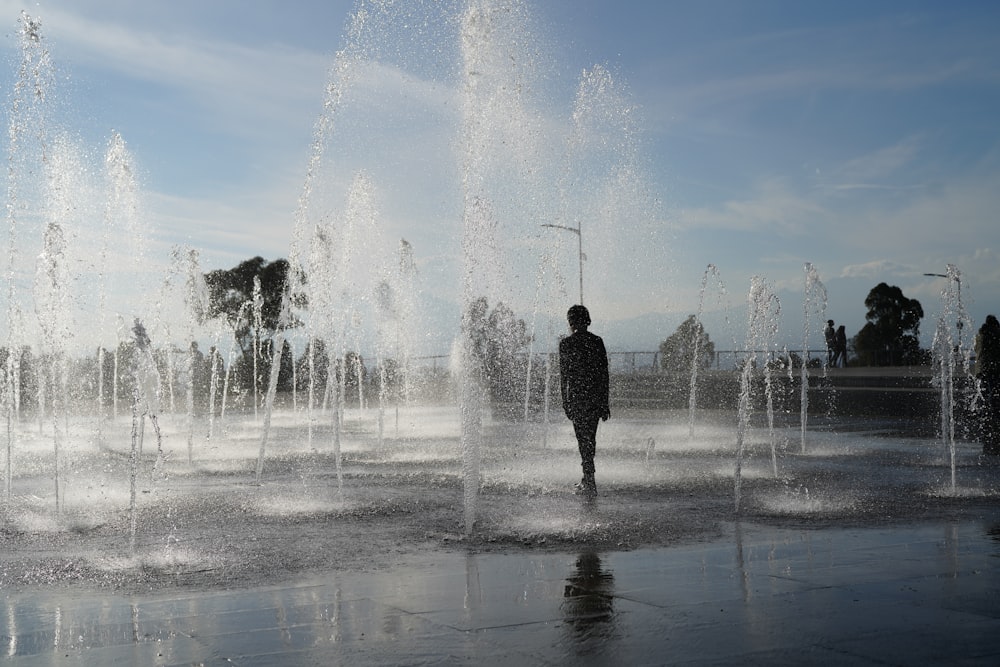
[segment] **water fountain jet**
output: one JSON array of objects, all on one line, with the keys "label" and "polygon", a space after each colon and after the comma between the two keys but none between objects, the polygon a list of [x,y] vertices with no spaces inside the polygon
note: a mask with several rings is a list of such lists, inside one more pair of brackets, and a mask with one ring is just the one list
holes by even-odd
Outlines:
[{"label": "water fountain jet", "polygon": [[[770,351],[773,344],[780,312],[780,302],[763,278],[755,275],[751,280],[751,285],[748,295],[749,313],[744,356],[740,373],[740,388],[738,410],[736,457],[734,476],[735,511],[740,511],[743,466],[747,451],[747,440],[752,412],[752,376],[759,359],[762,363],[768,403],[770,407]],[[777,475],[777,458],[773,428],[773,419],[769,419],[772,464],[775,476]]]},{"label": "water fountain jet", "polygon": [[803,357],[800,371],[801,375],[800,440],[802,453],[806,453],[806,446],[809,400],[808,394],[809,384],[809,378],[807,352],[810,348],[810,324],[813,316],[818,316],[820,321],[824,320],[827,306],[827,291],[820,279],[818,272],[812,264],[807,262],[804,266],[805,276],[803,295]]}]

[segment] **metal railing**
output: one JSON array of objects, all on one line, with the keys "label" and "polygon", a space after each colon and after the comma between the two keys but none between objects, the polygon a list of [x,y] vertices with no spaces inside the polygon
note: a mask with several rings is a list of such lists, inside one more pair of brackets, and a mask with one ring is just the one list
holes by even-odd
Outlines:
[{"label": "metal railing", "polygon": [[[822,363],[826,359],[827,349],[809,349],[804,354],[799,350],[780,351],[772,350],[751,352],[744,350],[723,350],[715,351],[714,358],[710,368],[717,370],[735,370],[741,367],[741,361],[751,354],[756,355],[760,364],[763,360],[774,361],[792,354],[808,363],[813,360],[818,360]],[[626,374],[654,374],[666,372],[661,363],[661,353],[657,351],[617,351],[608,353],[611,372]],[[448,355],[431,355],[427,356],[414,357],[411,361],[414,367],[428,369],[436,372],[449,370],[452,358]],[[532,366],[538,368],[543,367],[547,355],[552,355],[553,363],[556,363],[557,352],[539,352],[532,355]]]}]

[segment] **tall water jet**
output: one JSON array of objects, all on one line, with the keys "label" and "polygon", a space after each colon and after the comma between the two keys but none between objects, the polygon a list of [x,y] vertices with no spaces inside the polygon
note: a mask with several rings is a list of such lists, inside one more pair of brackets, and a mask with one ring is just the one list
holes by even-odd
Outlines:
[{"label": "tall water jet", "polygon": [[[752,384],[753,374],[759,360],[763,361],[763,371],[768,378],[770,373],[769,354],[776,334],[780,312],[780,302],[765,280],[755,275],[751,280],[751,285],[748,295],[748,320],[745,346],[740,375],[740,391],[738,404],[737,449],[734,477],[734,488],[735,510],[739,512],[741,499],[742,466],[746,455],[746,441],[752,414]],[[776,473],[776,454],[773,432],[771,438],[771,448],[772,464]],[[770,382],[766,382],[765,386],[770,388]]]},{"label": "tall water jet", "polygon": [[[396,435],[399,436],[399,404],[409,402],[409,365],[412,354],[410,349],[412,334],[410,330],[413,312],[413,294],[416,269],[413,259],[411,247],[407,241],[401,239],[396,267],[386,267],[387,273],[376,287],[374,296],[376,327],[376,367],[378,386],[378,410],[379,444],[383,444],[385,411],[390,397],[390,386],[394,386],[396,397],[395,424]],[[390,354],[394,350],[396,362],[392,363]]]},{"label": "tall water jet", "polygon": [[47,381],[50,392],[54,450],[54,467],[57,508],[60,503],[60,447],[69,430],[69,366],[68,349],[76,327],[73,321],[71,308],[74,298],[70,288],[74,285],[70,268],[71,259],[69,253],[73,237],[73,229],[80,224],[79,212],[75,198],[82,190],[80,181],[83,171],[76,146],[64,136],[60,136],[53,143],[45,159],[46,205],[46,224],[42,236],[42,247],[37,259],[34,292],[34,303],[40,334],[39,343],[45,357],[43,387]]},{"label": "tall water jet", "polygon": [[205,321],[209,303],[208,289],[200,266],[199,253],[192,247],[183,252],[175,252],[175,261],[180,264],[179,271],[184,277],[184,301],[186,318],[185,395],[185,407],[189,464],[193,459],[193,452],[195,409],[194,399],[195,385],[203,370],[203,356],[197,346],[198,325]]},{"label": "tall water jet", "polygon": [[[104,424],[106,412],[105,380],[105,348],[102,341],[108,313],[107,296],[108,273],[112,265],[121,270],[120,262],[111,263],[111,249],[113,245],[120,247],[131,247],[130,258],[136,268],[143,262],[143,252],[139,242],[139,203],[134,161],[121,135],[115,131],[112,136],[105,154],[105,174],[107,195],[101,239],[100,258],[98,269],[98,344],[97,436],[98,446],[104,446]],[[113,385],[114,401],[117,401],[117,387]],[[118,377],[116,371],[111,378]],[[116,336],[114,340],[119,341],[120,337]]]},{"label": "tall water jet", "polygon": [[130,551],[134,552],[137,529],[137,481],[139,462],[142,451],[145,418],[149,418],[157,436],[157,456],[154,465],[154,471],[158,470],[163,461],[162,439],[158,422],[160,399],[160,377],[157,370],[149,337],[141,321],[136,318],[133,329],[135,352],[133,364],[132,431],[130,454],[130,503],[129,507],[130,525]]},{"label": "tall water jet", "polygon": [[[45,365],[43,381],[51,388],[53,441],[53,474],[55,486],[55,500],[57,511],[60,507],[60,476],[61,442],[65,437],[68,426],[68,363],[65,352],[64,341],[70,330],[61,317],[67,312],[64,289],[67,284],[65,280],[65,235],[59,223],[51,222],[45,231],[43,251],[39,257],[38,306],[39,322],[45,341],[43,349],[48,359]],[[60,423],[60,416],[64,421],[65,428]]]},{"label": "tall water jet", "polygon": [[33,174],[43,173],[45,148],[49,143],[49,120],[50,92],[53,86],[54,74],[48,49],[42,44],[41,21],[22,11],[19,20],[20,59],[10,108],[8,129],[7,188],[5,204],[8,231],[7,264],[5,273],[6,287],[6,360],[1,397],[6,421],[6,487],[8,498],[11,493],[13,475],[12,468],[14,429],[19,416],[22,399],[21,357],[27,342],[20,294],[17,287],[20,261],[21,226],[35,216],[26,209]]},{"label": "tall water jet", "polygon": [[298,294],[304,287],[303,279],[309,254],[304,246],[310,242],[310,231],[319,224],[312,220],[316,213],[315,196],[329,140],[336,127],[336,123],[347,93],[356,82],[365,58],[372,56],[372,40],[378,20],[393,11],[392,3],[373,2],[361,0],[352,14],[346,31],[347,43],[343,49],[337,51],[328,75],[322,109],[315,123],[305,177],[293,217],[293,229],[289,252],[289,269],[288,278],[292,304],[296,303]]},{"label": "tall water jet", "polygon": [[[701,324],[705,302],[705,297],[710,277],[714,278],[718,288],[717,293],[720,304],[727,292],[717,267],[713,264],[708,264],[703,276],[699,293],[698,307],[695,318],[695,323],[692,334],[692,346],[693,352],[689,388],[689,410],[688,421],[689,439],[693,439],[695,434],[695,413],[697,406],[698,375],[702,362],[699,350],[704,329]],[[725,319],[728,321],[728,314]]]},{"label": "tall water jet", "polygon": [[252,366],[253,378],[253,404],[255,420],[259,418],[258,412],[260,404],[260,383],[259,362],[262,348],[261,337],[263,329],[263,311],[264,301],[261,283],[259,276],[254,276],[249,308],[252,319],[253,343],[253,362]]},{"label": "tall water jet", "polygon": [[[334,315],[334,293],[337,261],[334,254],[335,242],[332,224],[321,222],[316,224],[312,232],[306,269],[309,280],[302,288],[311,312],[326,314],[322,317],[307,317],[306,322],[305,340],[306,352],[307,393],[306,400],[307,438],[310,449],[314,449],[313,438],[316,423],[317,400],[325,405],[323,398],[327,396],[335,379],[331,343],[337,330]],[[316,396],[318,378],[323,378],[323,397]]]},{"label": "tall water jet", "polygon": [[[328,73],[322,109],[315,123],[309,157],[302,189],[294,212],[292,237],[288,255],[289,269],[286,280],[292,306],[308,302],[310,311],[326,316],[304,318],[306,323],[306,347],[309,378],[307,412],[309,423],[308,439],[311,448],[316,400],[315,387],[317,350],[321,349],[327,366],[323,402],[336,387],[337,370],[336,346],[328,346],[344,331],[333,310],[342,269],[333,269],[333,247],[336,231],[318,196],[323,194],[320,188],[326,153],[337,128],[340,114],[350,93],[361,78],[366,61],[373,59],[379,48],[379,27],[391,20],[400,7],[394,3],[360,0],[351,15],[346,30],[346,45],[336,53]],[[339,452],[343,406],[340,401],[343,392],[339,390],[334,402],[334,443]]]},{"label": "tall water jet", "polygon": [[[269,380],[265,396],[264,419],[256,467],[255,480],[259,485],[263,471],[264,460],[270,429],[272,415],[285,342],[285,335],[283,327],[279,324],[274,333],[271,340],[271,354]],[[290,322],[290,306],[289,289],[283,289],[279,318],[279,323]]]},{"label": "tall water jet", "polygon": [[409,406],[413,392],[413,370],[412,366],[414,339],[416,320],[416,303],[418,272],[414,258],[412,244],[401,238],[398,252],[399,262],[396,277],[397,282],[396,343],[397,360],[402,382],[396,409],[396,428],[398,437],[399,421],[399,400],[405,406]]},{"label": "tall water jet", "polygon": [[949,460],[951,488],[954,493],[956,485],[956,412],[970,396],[956,397],[956,384],[966,387],[974,384],[970,363],[970,349],[963,338],[963,331],[967,326],[972,330],[972,322],[962,300],[961,289],[962,276],[957,266],[948,263],[946,275],[948,282],[941,292],[941,310],[932,344],[932,353],[934,364],[934,382],[940,391],[940,436],[943,449]]},{"label": "tall water jet", "polygon": [[241,330],[247,321],[250,304],[249,300],[241,304],[239,308],[231,329],[227,331],[229,342],[228,352],[224,363],[225,369],[223,380],[220,411],[220,420],[225,421],[231,382],[233,375],[233,369],[236,362],[236,353],[241,347],[237,338],[237,331]]},{"label": "tall water jet", "polygon": [[[345,414],[349,373],[353,375],[357,392],[359,415],[364,405],[364,384],[360,342],[362,335],[362,325],[375,318],[363,315],[376,287],[375,278],[379,273],[377,260],[373,259],[371,246],[377,236],[379,214],[376,204],[374,183],[365,171],[355,173],[350,186],[338,236],[340,255],[336,270],[331,276],[331,292],[333,296],[330,329],[337,336],[333,354],[339,371],[335,376],[336,399],[334,403],[335,435],[334,449],[339,479],[340,463],[340,432]],[[348,349],[353,344],[354,350]]]},{"label": "tall water jet", "polygon": [[223,367],[223,362],[220,348],[221,340],[221,331],[217,331],[215,338],[215,342],[210,349],[209,356],[209,394],[207,402],[207,406],[209,422],[207,430],[207,438],[210,439],[215,436],[215,432],[217,409],[217,399],[219,398],[220,382],[220,371]]},{"label": "tall water jet", "polygon": [[809,401],[808,394],[809,385],[808,356],[810,337],[810,324],[812,317],[818,315],[821,322],[825,317],[827,302],[827,291],[820,279],[818,272],[812,264],[808,262],[804,265],[805,278],[804,282],[803,305],[803,336],[801,374],[800,429],[800,442],[802,454],[806,452],[806,439]]},{"label": "tall water jet", "polygon": [[525,160],[533,158],[530,128],[524,105],[524,96],[531,88],[525,68],[529,63],[517,40],[528,31],[520,22],[521,3],[484,0],[471,0],[462,16],[461,31],[462,78],[461,158],[463,235],[462,318],[459,349],[460,360],[461,434],[463,456],[464,524],[466,535],[472,532],[476,516],[479,488],[484,392],[481,364],[474,353],[471,307],[476,298],[484,295],[498,301],[505,271],[504,257],[496,236],[500,222],[493,195],[507,176],[522,184],[530,170]]}]

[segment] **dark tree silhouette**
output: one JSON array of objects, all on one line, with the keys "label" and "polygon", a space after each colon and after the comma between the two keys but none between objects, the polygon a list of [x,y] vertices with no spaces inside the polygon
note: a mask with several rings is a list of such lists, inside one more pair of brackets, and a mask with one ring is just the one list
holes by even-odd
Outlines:
[{"label": "dark tree silhouette", "polygon": [[659,345],[660,359],[661,368],[665,370],[678,370],[684,372],[690,372],[693,365],[697,342],[698,368],[710,368],[715,359],[715,346],[697,318],[692,314],[678,326],[677,330]]},{"label": "dark tree silhouette", "polygon": [[517,317],[509,307],[500,302],[490,311],[487,298],[481,296],[470,305],[468,315],[473,356],[479,361],[486,385],[495,404],[510,402],[517,399],[523,391],[523,379],[525,375],[526,352],[530,339],[525,322]]},{"label": "dark tree silhouette", "polygon": [[[273,354],[271,340],[279,327],[292,328],[302,324],[292,313],[292,321],[281,323],[282,295],[284,294],[290,265],[284,258],[269,262],[258,256],[243,262],[231,269],[211,271],[204,276],[209,292],[209,301],[206,317],[222,317],[232,329],[242,354],[234,363],[236,373],[245,387],[250,380],[261,384],[268,375]],[[253,304],[255,277],[260,283],[260,309],[261,317],[256,378],[253,371],[255,325]],[[287,341],[283,345],[282,367],[279,373],[278,389],[290,388],[292,362]],[[299,293],[294,299],[293,306],[306,307],[305,297]]]},{"label": "dark tree silhouette", "polygon": [[883,282],[872,288],[865,300],[867,323],[853,339],[853,346],[860,365],[878,366],[911,365],[923,363],[925,356],[919,347],[919,325],[924,313],[919,301],[905,297],[898,286],[890,286]]},{"label": "dark tree silhouette", "polygon": [[[289,268],[288,260],[282,259],[269,262],[258,256],[243,262],[231,269],[211,271],[204,276],[209,290],[208,317],[223,317],[232,328],[243,353],[247,354],[252,350],[254,331],[252,305],[254,289],[254,278],[259,278],[262,302],[261,311],[261,339],[270,338],[280,325],[281,303]],[[294,306],[305,307],[304,297],[299,296]],[[285,324],[289,327],[299,326],[301,322],[297,319]]]}]

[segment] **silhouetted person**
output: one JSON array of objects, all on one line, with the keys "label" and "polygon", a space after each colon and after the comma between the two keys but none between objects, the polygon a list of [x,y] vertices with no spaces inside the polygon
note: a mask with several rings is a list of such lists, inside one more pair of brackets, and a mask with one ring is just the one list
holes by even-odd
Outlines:
[{"label": "silhouetted person", "polygon": [[609,377],[607,353],[602,338],[588,331],[591,321],[588,310],[583,305],[574,305],[568,310],[567,317],[572,334],[560,340],[559,348],[561,393],[565,415],[572,421],[580,452],[583,477],[577,488],[578,492],[591,496],[596,495],[595,468],[596,436],[599,420],[606,420],[610,417],[609,398]]},{"label": "silhouetted person", "polygon": [[1000,321],[993,315],[988,315],[978,332],[975,343],[977,366],[977,376],[985,403],[981,409],[980,428],[980,436],[983,447],[983,454],[1000,455],[1000,392]]},{"label": "silhouetted person", "polygon": [[827,323],[824,329],[824,334],[828,353],[827,366],[833,366],[835,357],[836,345],[836,336],[834,328],[834,322],[832,319],[827,321]]},{"label": "silhouetted person", "polygon": [[835,335],[835,340],[833,366],[846,367],[847,351],[847,340],[845,326],[840,324]]}]

